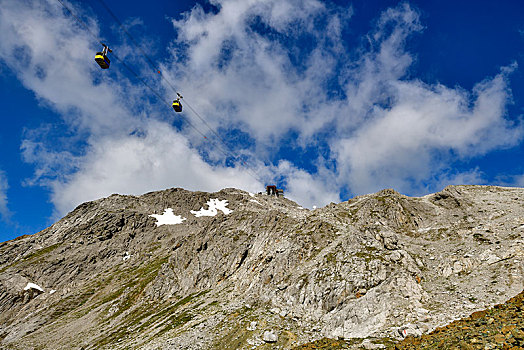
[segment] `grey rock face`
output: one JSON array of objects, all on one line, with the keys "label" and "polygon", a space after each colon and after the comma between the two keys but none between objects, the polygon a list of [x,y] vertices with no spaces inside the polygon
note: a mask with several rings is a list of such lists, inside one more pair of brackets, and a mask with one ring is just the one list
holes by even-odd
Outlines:
[{"label": "grey rock face", "polygon": [[[139,197],[115,195],[81,205],[61,220],[42,232],[0,244],[0,347],[56,349],[84,348],[111,349],[248,349],[269,342],[280,348],[288,348],[323,337],[400,339],[406,334],[421,334],[478,310],[503,302],[522,290],[524,277],[524,189],[475,186],[452,186],[438,193],[418,198],[406,197],[390,189],[309,211],[286,199],[228,189],[215,193],[192,192],[175,189],[149,193]],[[26,288],[31,283],[43,289]],[[160,225],[162,220],[175,224]],[[377,345],[367,341],[369,349]]]}]

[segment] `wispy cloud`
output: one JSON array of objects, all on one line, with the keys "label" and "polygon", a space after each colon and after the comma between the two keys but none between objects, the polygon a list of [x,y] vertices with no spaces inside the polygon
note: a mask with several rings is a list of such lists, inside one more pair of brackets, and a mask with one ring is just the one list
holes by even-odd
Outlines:
[{"label": "wispy cloud", "polygon": [[[173,51],[172,76],[178,78],[185,90],[198,98],[199,105],[210,107],[205,111],[216,124],[234,128],[240,125],[254,138],[258,155],[267,153],[273,158],[282,143],[294,148],[297,157],[316,148],[318,153],[311,158],[310,168],[315,169],[316,188],[331,185],[357,195],[390,186],[411,194],[438,189],[443,174],[449,172],[447,166],[455,161],[480,156],[492,150],[512,146],[521,141],[523,130],[521,124],[513,124],[506,119],[506,107],[511,101],[508,79],[516,64],[501,69],[500,74],[484,79],[470,92],[459,87],[450,88],[440,84],[428,84],[408,76],[416,55],[406,50],[410,37],[424,30],[419,13],[406,2],[382,12],[365,45],[356,49],[346,48],[340,29],[350,22],[351,10],[331,7],[322,2],[288,1],[282,8],[273,1],[252,1],[218,0],[213,3],[220,9],[217,13],[205,13],[198,6],[182,20],[173,22],[179,33]],[[273,24],[271,8],[280,7],[278,24]],[[464,175],[454,174],[455,179],[478,180],[467,171]],[[261,26],[272,35],[265,35],[257,29]],[[303,38],[309,38],[313,44],[304,46]],[[285,178],[291,180],[296,172],[289,172]],[[325,176],[318,176],[320,168]]]},{"label": "wispy cloud", "polygon": [[375,106],[369,117],[369,121],[362,125],[354,136],[340,138],[333,142],[333,148],[337,150],[338,163],[341,167],[340,177],[348,180],[348,185],[358,192],[367,192],[376,190],[387,183],[402,191],[410,192],[423,188],[429,179],[445,170],[453,160],[470,158],[485,154],[491,150],[514,145],[522,139],[522,127],[513,125],[505,119],[505,106],[511,100],[507,85],[507,73],[503,72],[493,78],[477,84],[473,93],[447,88],[441,85],[429,86],[421,82],[389,82],[388,86],[392,91],[389,97],[393,101],[386,108]]},{"label": "wispy cloud", "polygon": [[[412,64],[418,57],[405,48],[413,35],[424,30],[418,11],[406,3],[384,11],[359,47],[348,47],[342,34],[351,22],[352,9],[314,0],[213,0],[216,11],[207,12],[197,5],[181,19],[173,22],[177,34],[162,65],[168,77],[233,150],[247,160],[248,166],[226,164],[215,143],[205,140],[190,128],[176,129],[172,115],[142,98],[151,94],[142,86],[133,84],[116,69],[101,72],[93,61],[94,44],[91,37],[67,15],[56,1],[29,1],[2,0],[0,8],[0,28],[3,34],[0,44],[0,57],[27,88],[35,92],[42,104],[57,111],[65,127],[59,136],[48,126],[26,132],[22,148],[25,159],[36,166],[32,183],[49,187],[59,216],[81,202],[114,193],[138,193],[175,186],[196,190],[217,190],[224,187],[238,187],[253,191],[262,190],[265,181],[278,180],[285,185],[291,198],[306,206],[320,205],[339,200],[341,192],[359,194],[390,187],[411,194],[433,190],[447,182],[482,182],[482,169],[466,170],[462,173],[447,168],[454,162],[481,156],[493,150],[512,146],[522,140],[522,124],[513,124],[506,119],[506,107],[512,101],[508,81],[516,65],[502,68],[499,74],[480,81],[472,91],[440,84],[429,84],[409,76]],[[186,112],[192,123],[203,131],[207,129],[192,113]],[[172,94],[165,85],[161,92],[169,99]],[[97,30],[96,19],[90,19],[90,29]],[[121,52],[131,52],[130,48],[122,45]]]},{"label": "wispy cloud", "polygon": [[255,192],[261,185],[254,182],[251,174],[244,169],[238,168],[214,167],[205,162],[195,151],[191,149],[186,138],[160,122],[152,122],[148,124],[146,132],[142,136],[128,135],[116,138],[108,138],[98,139],[96,144],[91,147],[89,153],[82,158],[80,167],[77,171],[70,174],[65,181],[53,181],[53,201],[57,206],[59,212],[66,211],[79,202],[101,197],[111,193],[144,193],[148,191],[168,188],[173,186],[196,190],[211,191],[227,187],[241,187]]},{"label": "wispy cloud", "polygon": [[[170,118],[158,119],[161,114],[144,100],[144,86],[132,86],[125,78],[117,75],[118,80],[107,74],[101,79],[104,73],[93,62],[94,46],[90,37],[73,20],[64,15],[64,11],[56,1],[29,1],[22,3],[15,1],[3,1],[0,11],[0,27],[7,38],[0,43],[2,60],[14,71],[25,86],[36,93],[42,104],[58,111],[64,120],[56,122],[65,126],[57,131],[54,126],[42,125],[39,129],[26,131],[22,147],[24,159],[35,165],[35,176],[26,183],[49,187],[52,191],[52,200],[60,216],[83,201],[95,199],[115,192],[139,194],[151,190],[175,186],[196,190],[214,190],[234,186],[254,190],[262,187],[245,169],[207,164],[197,149],[191,148],[187,138],[170,124]],[[166,108],[164,114],[170,115],[170,111]],[[69,52],[58,56],[56,52]]]},{"label": "wispy cloud", "polygon": [[[179,36],[173,44],[173,61],[171,67],[172,78],[178,81],[188,95],[193,97],[217,127],[232,128],[240,127],[254,137],[256,142],[266,147],[285,136],[290,129],[301,131],[309,127],[313,133],[329,121],[329,116],[318,117],[319,101],[324,108],[329,103],[323,91],[328,79],[335,78],[340,56],[345,56],[341,35],[341,29],[351,16],[350,8],[332,12],[323,2],[312,0],[283,1],[269,0],[256,0],[250,1],[229,0],[212,2],[219,8],[218,14],[206,13],[197,5],[184,19],[173,22]],[[304,47],[304,41],[310,42],[309,47]]]},{"label": "wispy cloud", "polygon": [[0,218],[5,222],[9,222],[12,215],[11,211],[8,208],[8,196],[7,198],[8,183],[6,173],[0,170]]}]

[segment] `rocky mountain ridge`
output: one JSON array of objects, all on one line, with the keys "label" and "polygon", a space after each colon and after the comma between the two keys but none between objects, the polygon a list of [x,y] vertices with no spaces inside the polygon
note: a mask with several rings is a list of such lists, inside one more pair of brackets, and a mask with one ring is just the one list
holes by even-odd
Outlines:
[{"label": "rocky mountain ridge", "polygon": [[382,347],[369,341],[380,338],[401,339],[406,336],[423,334],[457,319],[506,300],[522,291],[524,276],[524,189],[486,186],[451,186],[438,193],[418,198],[405,197],[391,189],[309,211],[286,199],[230,189],[209,193],[172,189],[135,196],[113,195],[107,198],[82,204],[60,221],[40,233],[0,244],[0,348],[13,349],[133,349],[260,349],[289,348],[320,338],[363,339],[367,348]]}]

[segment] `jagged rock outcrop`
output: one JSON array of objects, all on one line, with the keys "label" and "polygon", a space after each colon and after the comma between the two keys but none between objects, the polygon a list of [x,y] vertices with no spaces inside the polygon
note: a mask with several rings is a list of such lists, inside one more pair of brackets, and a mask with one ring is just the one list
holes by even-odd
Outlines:
[{"label": "jagged rock outcrop", "polygon": [[[228,189],[215,193],[192,192],[176,189],[149,193],[138,197],[115,195],[81,205],[57,223],[42,232],[0,244],[0,348],[25,349],[36,347],[54,349],[88,348],[127,349],[245,349],[271,347],[289,348],[308,341],[323,338],[383,338],[400,339],[410,332],[425,333],[471,313],[504,301],[522,291],[524,266],[524,189],[480,186],[452,186],[438,193],[418,198],[406,197],[390,189],[313,210],[307,210],[286,199]],[[42,289],[24,290],[30,282]]]}]

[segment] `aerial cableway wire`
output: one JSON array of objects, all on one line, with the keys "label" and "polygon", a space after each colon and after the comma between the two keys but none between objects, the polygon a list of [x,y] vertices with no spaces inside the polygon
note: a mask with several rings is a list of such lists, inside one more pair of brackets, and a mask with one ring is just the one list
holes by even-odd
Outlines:
[{"label": "aerial cableway wire", "polygon": [[[123,61],[123,59],[119,58],[113,50],[112,54],[115,58],[120,63],[132,74],[146,87],[154,93],[161,102],[167,105],[167,107],[171,109],[170,103],[164,100],[164,97],[157,91],[152,87],[137,73]],[[99,43],[103,45],[103,43],[79,17],[75,15],[73,11],[61,0],[57,0],[75,19],[95,40]],[[191,122],[188,118],[184,118],[187,124],[192,128],[205,139],[209,140],[209,138],[195,126]],[[219,145],[218,150],[227,157],[239,158],[232,155],[230,151],[225,150]],[[253,173],[251,173],[250,169],[247,169],[251,176],[253,176]],[[259,178],[255,176],[256,181],[260,181]],[[191,110],[195,111],[188,105]]]},{"label": "aerial cableway wire", "polygon": [[[177,90],[171,82],[166,78],[162,72],[149,57],[146,53],[134,38],[127,30],[119,19],[115,14],[109,7],[104,0],[98,0],[101,4],[120,27],[137,49],[141,52],[142,56],[146,59],[150,67],[161,76],[161,77],[167,84],[177,95],[181,96]],[[186,98],[182,98],[185,103],[200,121],[207,127],[209,131],[213,133],[219,141],[229,152],[227,156],[231,157],[235,159],[239,159],[239,158],[227,143],[223,139],[206,121],[189,103]],[[241,161],[242,165],[246,162]],[[254,177],[258,179],[258,176]]]},{"label": "aerial cableway wire", "polygon": [[[146,57],[150,66],[160,74],[160,75],[177,95],[181,96],[174,87],[155,65],[144,52],[134,39],[125,29],[122,24],[105,3],[101,0],[99,0],[115,20],[126,33],[137,48],[143,53],[143,57]],[[191,105],[186,101],[185,103],[193,112],[219,140],[227,149],[227,151],[220,146],[217,147],[220,152],[224,154],[226,158],[231,157],[235,159],[240,159],[213,129],[209,125]],[[159,100],[167,105],[171,109],[170,103],[164,100],[164,97],[152,87],[137,73],[113,52],[111,53],[117,60],[120,63],[144,85],[156,95]],[[104,44],[90,28],[61,0],[57,0],[96,41],[102,45]],[[191,122],[191,121],[184,117],[186,123],[205,139],[209,141],[209,138],[195,126]],[[259,176],[252,171],[249,167],[245,167],[247,173],[261,183]],[[240,160],[241,164],[246,165],[244,161]]]},{"label": "aerial cableway wire", "polygon": [[[122,60],[124,59],[119,58],[113,50],[112,54],[117,60],[120,63],[132,74],[145,86],[150,90],[158,97],[160,101],[164,103],[170,108],[169,102],[165,101],[163,96],[152,87],[137,73]],[[105,45],[80,18],[74,14],[74,12],[61,0],[57,0],[76,20],[95,40],[102,45]],[[187,123],[198,133],[202,136],[207,139],[207,136],[195,127],[190,121],[185,118]]]}]

